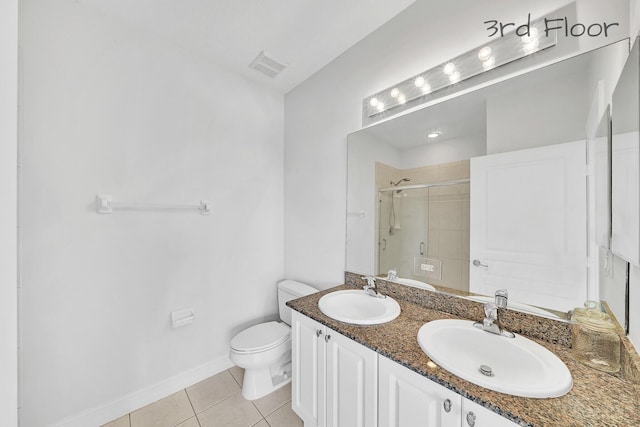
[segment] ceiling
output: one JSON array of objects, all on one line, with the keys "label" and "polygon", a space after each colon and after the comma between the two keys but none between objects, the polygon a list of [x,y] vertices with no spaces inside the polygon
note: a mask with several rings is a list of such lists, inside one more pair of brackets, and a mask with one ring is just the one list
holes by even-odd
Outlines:
[{"label": "ceiling", "polygon": [[[224,66],[284,93],[290,90],[312,75],[414,2],[416,0],[333,0],[313,1],[287,0],[110,0],[77,0],[83,4],[114,16],[173,41],[189,49],[208,56]],[[254,59],[263,50],[276,60],[288,66],[275,78],[267,77],[248,66]]]}]

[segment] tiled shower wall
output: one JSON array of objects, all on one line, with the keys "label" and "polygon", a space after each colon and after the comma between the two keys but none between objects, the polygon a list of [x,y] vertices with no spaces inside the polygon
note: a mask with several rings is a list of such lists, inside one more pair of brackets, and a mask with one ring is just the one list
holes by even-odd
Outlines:
[{"label": "tiled shower wall", "polygon": [[[442,279],[427,278],[427,283],[468,291],[469,284],[470,202],[470,183],[440,187],[431,187],[428,192],[428,212],[424,216],[426,223],[426,257],[438,259],[442,261]],[[389,187],[391,181],[396,182],[404,177],[412,180],[401,184],[424,184],[469,178],[469,160],[465,160],[409,169],[398,169],[382,163],[376,163],[376,182],[377,188]],[[387,251],[393,253],[387,263],[381,262],[379,266],[379,273],[384,273],[391,267],[413,265],[413,260],[406,257],[420,256],[417,252],[413,254],[400,246],[413,239],[405,234],[412,232],[405,226],[396,231],[393,236],[389,236],[389,227],[386,221],[388,217],[388,206],[380,215],[378,231],[379,240],[386,239]],[[403,268],[402,276],[425,281],[424,277],[413,275],[412,269]],[[396,204],[397,218],[406,217],[401,212],[403,200]]]}]

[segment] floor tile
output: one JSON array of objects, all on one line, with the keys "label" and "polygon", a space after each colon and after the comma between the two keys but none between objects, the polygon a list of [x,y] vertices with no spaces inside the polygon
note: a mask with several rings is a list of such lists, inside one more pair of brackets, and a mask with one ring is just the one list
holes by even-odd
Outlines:
[{"label": "floor tile", "polygon": [[242,387],[244,376],[244,369],[237,366],[234,366],[228,370],[240,386]]},{"label": "floor tile", "polygon": [[174,427],[180,423],[187,420],[195,415],[193,409],[185,391],[183,390],[135,411],[130,414],[131,427]]},{"label": "floor tile", "polygon": [[128,414],[124,416],[108,423],[102,426],[103,427],[130,427],[130,421],[129,416]]},{"label": "floor tile", "polygon": [[267,417],[266,416],[266,420],[270,427],[303,427],[303,422],[293,411],[290,404],[286,404]]},{"label": "floor tile", "polygon": [[244,399],[239,392],[231,397],[213,406],[201,413],[197,416],[200,423],[201,427],[251,427],[260,421],[262,418],[261,414],[251,402]]},{"label": "floor tile", "polygon": [[262,420],[253,426],[251,427],[270,427],[268,423],[263,419],[264,420]]},{"label": "floor tile", "polygon": [[273,412],[291,400],[291,383],[288,384],[273,392],[268,395],[261,398],[253,401],[253,403],[258,409],[261,413],[265,417]]},{"label": "floor tile", "polygon": [[196,417],[194,415],[194,417],[182,423],[175,427],[200,427],[200,425]]},{"label": "floor tile", "polygon": [[197,414],[236,393],[241,389],[229,371],[224,371],[196,384],[186,389],[188,395],[194,410]]}]

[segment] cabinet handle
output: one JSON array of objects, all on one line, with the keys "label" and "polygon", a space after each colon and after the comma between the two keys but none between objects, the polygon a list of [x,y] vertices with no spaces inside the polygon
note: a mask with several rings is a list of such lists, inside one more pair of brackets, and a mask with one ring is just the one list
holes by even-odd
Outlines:
[{"label": "cabinet handle", "polygon": [[322,330],[318,329],[316,332],[316,336],[319,337],[321,334],[322,336]]},{"label": "cabinet handle", "polygon": [[466,418],[467,424],[471,427],[475,427],[476,415],[472,412],[471,411],[467,413]]},{"label": "cabinet handle", "polygon": [[331,338],[331,336],[329,335],[325,335],[325,342],[328,342]]},{"label": "cabinet handle", "polygon": [[446,399],[443,403],[443,407],[445,411],[445,412],[449,413],[451,410],[452,404],[450,399]]}]

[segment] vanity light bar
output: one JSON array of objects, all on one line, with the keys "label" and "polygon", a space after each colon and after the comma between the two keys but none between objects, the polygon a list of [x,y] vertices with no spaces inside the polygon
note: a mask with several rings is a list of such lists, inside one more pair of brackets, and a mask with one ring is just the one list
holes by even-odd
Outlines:
[{"label": "vanity light bar", "polygon": [[425,71],[368,97],[363,100],[363,108],[366,115],[372,117],[413,100],[423,97],[427,101],[432,93],[492,69],[527,56],[544,49],[554,46],[557,42],[557,35],[555,31],[548,36],[544,36],[544,19],[531,22],[528,33],[522,36],[517,36],[514,32],[493,40],[477,48],[464,53],[440,65]]}]

